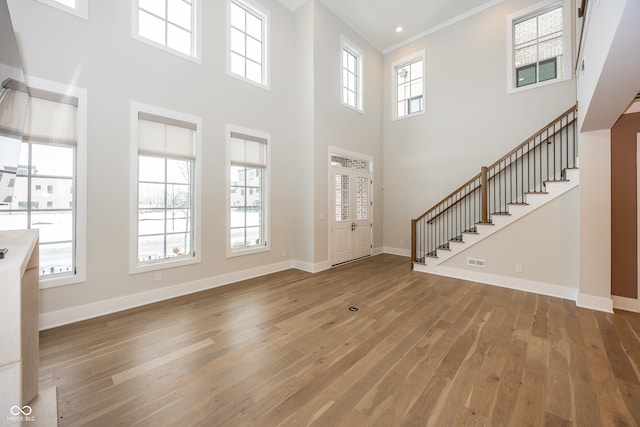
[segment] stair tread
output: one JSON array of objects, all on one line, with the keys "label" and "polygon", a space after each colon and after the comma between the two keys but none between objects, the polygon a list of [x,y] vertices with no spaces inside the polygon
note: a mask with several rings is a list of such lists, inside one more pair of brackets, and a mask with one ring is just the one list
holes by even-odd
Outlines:
[{"label": "stair tread", "polygon": [[563,182],[570,182],[570,180],[566,179],[555,179],[553,180],[545,180],[544,183]]},{"label": "stair tread", "polygon": [[523,206],[528,206],[529,204],[530,203],[522,202],[511,202],[506,205]]},{"label": "stair tread", "polygon": [[549,193],[545,191],[546,192],[528,192],[524,194],[540,194],[544,195],[545,194],[549,194]]},{"label": "stair tread", "polygon": [[508,212],[500,211],[502,212],[494,212],[490,215],[506,216],[510,216],[511,214]]}]

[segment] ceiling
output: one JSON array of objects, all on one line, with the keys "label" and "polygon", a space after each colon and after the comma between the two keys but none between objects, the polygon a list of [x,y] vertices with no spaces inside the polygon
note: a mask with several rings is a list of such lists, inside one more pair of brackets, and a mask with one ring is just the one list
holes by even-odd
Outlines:
[{"label": "ceiling", "polygon": [[[377,48],[385,53],[407,42],[465,18],[500,3],[505,0],[353,0],[321,0],[324,4]],[[293,11],[307,0],[279,0]],[[395,32],[399,25],[404,29],[401,33]]]}]

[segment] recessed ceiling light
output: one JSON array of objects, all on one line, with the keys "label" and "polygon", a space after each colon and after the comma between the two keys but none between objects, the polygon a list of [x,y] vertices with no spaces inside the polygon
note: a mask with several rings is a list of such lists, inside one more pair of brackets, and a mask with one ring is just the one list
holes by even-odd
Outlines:
[{"label": "recessed ceiling light", "polygon": [[397,32],[399,33],[403,31],[403,28],[400,26],[399,25],[396,29],[396,33]]}]

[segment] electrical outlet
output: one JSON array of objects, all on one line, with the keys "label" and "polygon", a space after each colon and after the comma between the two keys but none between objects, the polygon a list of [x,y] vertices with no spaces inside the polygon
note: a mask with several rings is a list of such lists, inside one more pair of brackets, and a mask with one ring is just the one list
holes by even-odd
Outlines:
[{"label": "electrical outlet", "polygon": [[286,255],[286,250],[282,250],[282,257],[285,257]]},{"label": "electrical outlet", "polygon": [[400,241],[400,245],[404,245],[404,240],[401,239]]},{"label": "electrical outlet", "polygon": [[156,272],[158,273],[155,273],[155,281],[158,282],[162,280],[162,276],[160,272]]},{"label": "electrical outlet", "polygon": [[523,273],[523,266],[519,264],[518,263],[515,267],[515,271],[518,273]]}]

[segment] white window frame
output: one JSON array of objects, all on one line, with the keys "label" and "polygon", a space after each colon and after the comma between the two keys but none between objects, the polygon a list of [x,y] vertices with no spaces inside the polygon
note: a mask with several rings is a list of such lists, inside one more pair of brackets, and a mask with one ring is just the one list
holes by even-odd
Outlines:
[{"label": "white window frame", "polygon": [[[269,133],[230,124],[227,124],[225,131],[226,159],[225,168],[226,166],[226,226],[225,230],[226,238],[226,254],[228,258],[270,251],[271,247],[270,230],[271,230],[270,199],[271,190],[270,155],[271,137]],[[266,149],[266,165],[263,177],[263,218],[262,225],[264,228],[263,235],[267,245],[248,248],[232,249],[230,232],[231,226],[231,165],[230,145],[232,140],[231,136],[231,132],[249,135],[267,140]]]},{"label": "white window frame", "polygon": [[87,266],[87,145],[87,90],[82,88],[59,83],[31,76],[26,76],[26,81],[29,87],[76,97],[78,101],[76,112],[76,140],[74,189],[75,193],[75,204],[74,208],[75,222],[74,239],[75,249],[75,271],[67,275],[40,276],[40,289],[45,289],[85,282]]},{"label": "white window frame", "polygon": [[[573,12],[570,0],[546,0],[514,13],[508,15],[506,20],[507,32],[507,93],[515,93],[545,86],[573,79],[573,68],[571,63],[573,54],[572,49],[572,32],[571,17]],[[520,21],[536,16],[543,13],[554,5],[561,5],[563,13],[563,76],[552,79],[534,83],[520,87],[516,87],[515,77],[514,56],[514,23]]]},{"label": "white window frame", "polygon": [[37,0],[40,2],[47,5],[76,16],[86,20],[88,19],[88,0],[75,0],[76,8],[70,7],[55,0]]},{"label": "white window frame", "polygon": [[141,42],[177,56],[199,64],[202,64],[202,25],[201,0],[192,0],[192,48],[193,50],[191,56],[165,45],[139,35],[139,0],[131,0],[132,32],[132,38]]},{"label": "white window frame", "polygon": [[[392,83],[391,92],[392,109],[391,107],[393,121],[397,120],[401,120],[422,115],[426,113],[426,103],[427,99],[426,94],[426,51],[421,51],[393,62],[391,67]],[[422,110],[414,113],[410,113],[403,116],[398,116],[398,88],[397,69],[402,67],[408,64],[413,63],[422,59],[423,71],[423,79]]]},{"label": "white window frame", "polygon": [[[227,36],[226,47],[226,67],[227,75],[263,89],[270,90],[270,22],[270,11],[256,2],[251,0],[227,0],[226,25],[226,32]],[[258,15],[262,18],[263,28],[263,32],[262,53],[263,57],[262,72],[262,83],[258,83],[244,76],[231,72],[231,2],[243,8],[251,11],[254,15]]]},{"label": "white window frame", "polygon": [[[357,112],[364,113],[363,106],[363,94],[364,90],[363,83],[363,69],[364,55],[362,50],[345,37],[341,35],[341,47],[340,51],[341,65],[340,71],[341,77],[340,97],[342,105]],[[356,89],[355,93],[356,97],[356,105],[354,106],[344,101],[344,90],[347,90],[347,83],[345,80],[345,70],[348,68],[344,62],[344,51],[347,51],[348,53],[356,58]]]},{"label": "white window frame", "polygon": [[[201,259],[201,192],[202,184],[201,139],[202,119],[196,116],[151,105],[131,101],[130,118],[130,149],[130,216],[129,273],[134,274],[200,263]],[[153,262],[141,264],[138,259],[138,187],[139,183],[138,166],[138,129],[139,113],[146,113],[167,118],[195,124],[195,148],[194,171],[192,189],[193,194],[192,219],[193,234],[192,248],[195,256],[189,257],[167,258]]]}]

